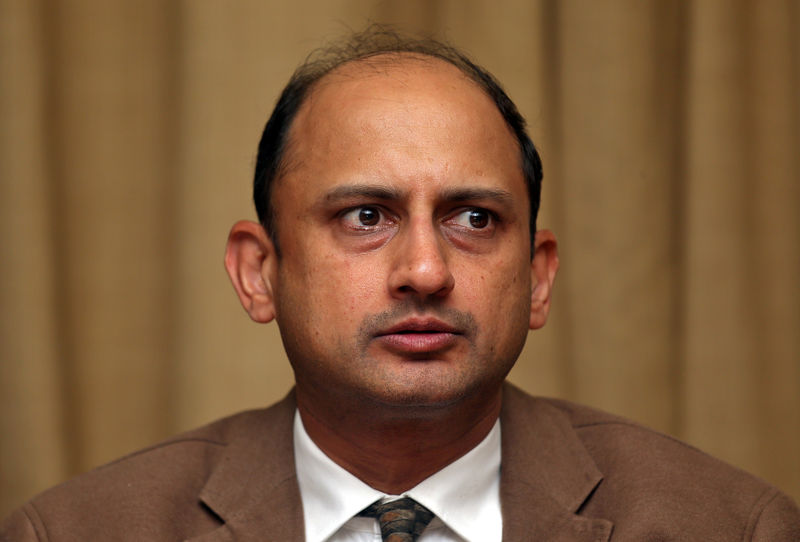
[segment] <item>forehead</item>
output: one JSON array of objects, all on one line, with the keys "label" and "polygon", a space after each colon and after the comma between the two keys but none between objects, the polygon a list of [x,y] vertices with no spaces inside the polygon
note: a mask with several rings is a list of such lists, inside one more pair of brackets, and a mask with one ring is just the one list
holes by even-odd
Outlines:
[{"label": "forehead", "polygon": [[291,126],[289,137],[289,144],[298,143],[300,139],[329,128],[338,129],[347,124],[365,128],[367,124],[383,124],[386,128],[409,126],[416,120],[428,124],[433,122],[444,128],[445,120],[451,130],[459,119],[464,127],[484,131],[491,127],[490,133],[508,135],[516,146],[516,140],[494,102],[478,84],[453,64],[436,57],[407,53],[387,53],[343,64],[324,76],[313,85]]},{"label": "forehead", "polygon": [[314,99],[327,92],[335,92],[345,86],[348,90],[359,89],[365,92],[371,91],[396,92],[403,95],[431,95],[439,93],[455,93],[479,94],[489,100],[478,84],[457,67],[449,62],[437,57],[413,53],[384,53],[344,63],[335,68],[318,80],[313,86],[307,103],[313,103]]},{"label": "forehead", "polygon": [[[522,180],[521,153],[517,142],[495,104],[482,88],[455,66],[439,58],[407,54],[386,54],[344,64],[315,83],[290,128],[282,178],[299,177],[317,184],[334,170],[343,176],[360,175],[398,180],[412,176],[444,179],[446,171],[471,177],[487,174]],[[312,188],[305,182],[304,190]]]}]

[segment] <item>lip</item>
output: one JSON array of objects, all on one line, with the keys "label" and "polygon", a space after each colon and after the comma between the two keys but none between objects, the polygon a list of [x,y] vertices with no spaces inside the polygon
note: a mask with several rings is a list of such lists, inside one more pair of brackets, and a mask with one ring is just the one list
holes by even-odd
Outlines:
[{"label": "lip", "polygon": [[452,346],[462,334],[460,330],[440,320],[433,318],[413,318],[402,321],[383,330],[376,334],[376,339],[388,349],[401,354],[419,354],[440,351]]},{"label": "lip", "polygon": [[381,336],[394,334],[411,333],[440,333],[461,334],[458,329],[436,318],[410,318],[402,321],[381,331],[376,335]]}]

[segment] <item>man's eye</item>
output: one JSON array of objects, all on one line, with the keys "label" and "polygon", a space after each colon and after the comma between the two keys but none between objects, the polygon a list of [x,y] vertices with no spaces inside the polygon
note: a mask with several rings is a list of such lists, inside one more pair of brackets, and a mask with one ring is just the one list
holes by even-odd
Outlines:
[{"label": "man's eye", "polygon": [[461,226],[473,229],[485,229],[494,224],[493,223],[494,219],[491,213],[484,209],[473,208],[462,211],[452,218],[452,222]]},{"label": "man's eye", "polygon": [[355,208],[348,211],[342,215],[342,219],[348,226],[360,228],[376,226],[380,224],[382,217],[381,211],[377,207],[365,206]]}]

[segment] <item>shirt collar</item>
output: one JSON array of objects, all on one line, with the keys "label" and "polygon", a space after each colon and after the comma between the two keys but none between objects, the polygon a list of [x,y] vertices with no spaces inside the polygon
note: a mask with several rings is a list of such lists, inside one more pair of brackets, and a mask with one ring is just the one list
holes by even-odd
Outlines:
[{"label": "shirt collar", "polygon": [[[500,541],[502,534],[502,520],[499,496],[500,466],[500,425],[499,419],[485,438],[465,455],[431,476],[404,494],[414,499],[429,509],[449,527],[467,541]],[[328,538],[353,516],[378,499],[395,497],[372,488],[335,463],[318,448],[305,431],[299,413],[295,412],[294,425],[294,450],[298,481],[303,507],[307,542],[321,542]]]}]

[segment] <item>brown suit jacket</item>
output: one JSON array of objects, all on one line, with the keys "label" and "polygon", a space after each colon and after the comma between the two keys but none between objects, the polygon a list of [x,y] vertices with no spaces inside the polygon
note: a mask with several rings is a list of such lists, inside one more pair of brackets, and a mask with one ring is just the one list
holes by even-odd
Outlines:
[{"label": "brown suit jacket", "polygon": [[[505,388],[502,422],[502,465],[501,488],[504,541],[657,541],[680,540],[725,541],[800,541],[800,512],[792,500],[764,482],[724,464],[687,445],[617,417],[564,401],[532,398],[510,385]],[[39,495],[0,524],[0,541],[164,541],[187,540],[194,542],[248,541],[303,541],[303,519],[292,449],[292,421],[295,408],[293,395],[268,409],[241,413],[136,453],[88,473]]]}]

